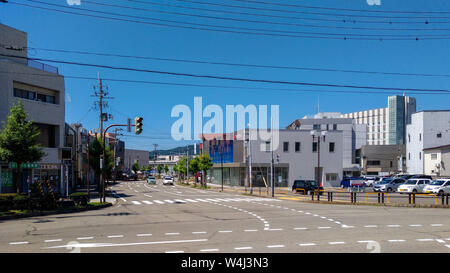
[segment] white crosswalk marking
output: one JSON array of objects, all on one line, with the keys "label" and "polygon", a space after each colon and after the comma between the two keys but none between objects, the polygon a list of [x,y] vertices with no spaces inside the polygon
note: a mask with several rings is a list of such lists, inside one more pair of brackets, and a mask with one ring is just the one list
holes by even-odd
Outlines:
[{"label": "white crosswalk marking", "polygon": [[165,203],[159,200],[154,200],[152,201],[158,204],[163,204]]},{"label": "white crosswalk marking", "polygon": [[137,205],[141,205],[142,204],[138,201],[132,201],[133,204]]},{"label": "white crosswalk marking", "polygon": [[190,199],[185,199],[186,201],[195,203],[200,202],[195,200]]},{"label": "white crosswalk marking", "polygon": [[176,199],[173,201],[181,203],[186,203],[186,202],[180,199]]},{"label": "white crosswalk marking", "polygon": [[149,205],[156,204],[167,204],[182,203],[184,204],[190,202],[194,203],[203,202],[209,203],[212,202],[216,203],[223,202],[240,202],[261,201],[275,201],[271,199],[248,198],[197,198],[195,199],[177,199],[155,200],[149,200],[135,201],[131,201],[133,204],[138,205],[142,205],[142,203]]},{"label": "white crosswalk marking", "polygon": [[144,204],[154,204],[151,202],[146,200],[142,202],[146,203]]},{"label": "white crosswalk marking", "polygon": [[174,202],[175,201],[169,200],[164,200],[165,202],[173,204]]}]

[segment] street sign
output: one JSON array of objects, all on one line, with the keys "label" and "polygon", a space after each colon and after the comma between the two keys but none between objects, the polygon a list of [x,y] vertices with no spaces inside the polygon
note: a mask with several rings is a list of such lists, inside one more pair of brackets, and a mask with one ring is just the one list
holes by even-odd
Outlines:
[{"label": "street sign", "polygon": [[[37,163],[21,163],[20,168],[23,169],[34,169],[39,167],[39,164]],[[16,169],[18,168],[18,164],[15,162],[9,162],[9,165],[8,165],[10,169]]]}]

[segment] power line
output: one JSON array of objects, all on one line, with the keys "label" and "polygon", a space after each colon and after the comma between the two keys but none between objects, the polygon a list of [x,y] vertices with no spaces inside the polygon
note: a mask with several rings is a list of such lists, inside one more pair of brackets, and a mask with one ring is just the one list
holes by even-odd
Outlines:
[{"label": "power line", "polygon": [[[100,11],[82,8],[77,8],[77,10],[103,14],[115,16],[119,16],[133,18],[149,20],[168,23],[182,24],[186,24],[194,26],[205,27],[222,28],[243,31],[271,32],[293,35],[301,34],[302,35],[314,35],[331,36],[354,37],[352,36],[361,37],[410,37],[417,38],[417,36],[426,37],[446,37],[450,38],[450,34],[423,34],[419,35],[405,34],[406,35],[398,34],[369,34],[347,33],[327,33],[317,32],[295,31],[280,30],[270,29],[250,28],[244,27],[236,27],[219,25],[207,24],[203,24],[187,22],[172,20],[168,20],[156,18],[140,16],[129,15],[120,13],[115,13],[103,11]],[[26,0],[24,1],[32,2],[69,9],[73,9],[73,8],[62,5],[55,4],[36,0]]]},{"label": "power line", "polygon": [[160,10],[150,9],[139,7],[132,7],[128,6],[90,1],[84,0],[83,3],[117,8],[159,13],[186,16],[197,18],[202,18],[220,20],[232,21],[252,23],[263,24],[280,25],[302,27],[320,28],[341,29],[361,30],[380,31],[442,31],[446,31],[450,30],[450,28],[380,28],[358,27],[336,26],[317,25],[305,24],[292,23],[280,22],[269,21],[253,20],[233,18],[227,17],[209,16],[203,15],[178,12],[164,11]]},{"label": "power line", "polygon": [[[319,33],[297,32],[277,30],[271,30],[257,29],[223,26],[200,24],[181,22],[177,22],[186,24],[195,25],[215,27],[215,28],[196,27],[183,25],[173,25],[128,19],[80,13],[37,6],[14,2],[9,2],[9,3],[28,7],[63,13],[95,18],[119,21],[152,25],[175,28],[179,28],[197,30],[237,34],[244,34],[260,36],[282,37],[291,38],[305,38],[324,39],[347,40],[356,40],[379,41],[390,40],[388,41],[425,40],[446,40],[450,39],[450,34],[438,35],[381,35],[381,36],[373,34],[346,34],[342,37],[336,37],[344,34],[326,33]],[[176,21],[157,19],[152,19],[144,17],[125,15],[115,14],[119,16],[137,18],[145,18],[150,20],[176,22]],[[84,9],[82,10],[105,14],[114,14],[114,13],[95,11]],[[293,33],[303,33],[306,35],[296,35]],[[367,37],[379,37],[377,38],[365,38]],[[216,29],[218,28],[228,28],[226,29]],[[278,32],[276,33],[266,33],[269,32]],[[35,2],[36,1],[26,0],[27,1]],[[64,8],[69,8],[64,6],[60,6]],[[237,29],[235,30],[227,30],[229,29]],[[422,36],[426,38],[418,38]],[[57,5],[55,4],[47,4],[50,5]],[[252,32],[251,30],[259,32]]]},{"label": "power line", "polygon": [[288,4],[276,2],[269,2],[250,0],[232,0],[230,1],[243,2],[254,3],[266,5],[272,5],[289,7],[304,8],[308,9],[331,10],[345,11],[356,12],[379,13],[395,13],[418,14],[450,14],[450,11],[417,11],[383,10],[374,10],[354,9],[342,8],[326,7],[308,6],[304,5],[292,4]]},{"label": "power line", "polygon": [[391,19],[389,18],[402,19],[425,19],[429,18],[434,19],[449,19],[450,17],[446,16],[397,16],[375,15],[370,15],[348,14],[333,13],[311,12],[307,11],[287,10],[274,9],[270,8],[265,8],[250,6],[233,5],[227,4],[207,2],[203,1],[183,0],[177,0],[175,1],[190,3],[215,6],[233,8],[245,9],[267,11],[274,12],[287,13],[302,14],[319,15],[324,16],[347,17],[354,18],[352,17],[361,18],[386,18]]},{"label": "power line", "polygon": [[107,65],[84,63],[68,61],[48,59],[38,58],[33,58],[4,54],[0,54],[0,56],[16,58],[39,61],[43,61],[66,64],[103,68],[117,70],[121,70],[137,72],[141,72],[175,76],[179,76],[196,78],[211,79],[233,81],[238,81],[258,83],[292,85],[312,86],[321,87],[344,88],[377,90],[404,91],[440,92],[450,93],[450,90],[446,89],[431,89],[409,88],[387,87],[363,86],[322,83],[297,82],[291,81],[271,80],[231,77],[215,75],[206,75],[187,73],[164,71],[159,70],[143,69],[128,67],[122,67]]},{"label": "power line", "polygon": [[[321,93],[354,94],[383,94],[404,93],[400,90],[388,92],[378,91],[362,91],[340,90],[330,90],[300,89],[276,88],[259,87],[237,86],[214,85],[196,84],[179,83],[167,82],[155,81],[133,80],[128,79],[106,78],[101,78],[105,81],[118,82],[145,84],[161,85],[176,86],[190,87],[211,88],[231,89],[244,90],[271,91],[303,92]],[[427,92],[409,91],[409,93],[417,95],[450,95],[450,93],[446,92]],[[29,73],[11,72],[0,71],[0,73],[21,74],[34,75],[50,77],[62,77],[58,75],[36,74]],[[97,80],[97,78],[91,77],[72,76],[68,75],[63,78],[85,80]]]},{"label": "power line", "polygon": [[236,14],[241,15],[276,18],[293,19],[328,22],[347,23],[385,24],[441,24],[445,24],[450,23],[449,21],[432,21],[428,20],[420,21],[403,21],[381,20],[383,21],[375,20],[368,21],[362,20],[333,19],[321,18],[311,18],[305,17],[287,16],[270,14],[254,13],[233,11],[221,9],[213,9],[197,7],[182,6],[178,5],[163,3],[156,3],[147,1],[131,0],[126,0],[124,1],[139,3],[143,4],[161,6],[172,7],[184,9],[204,11],[220,13]]},{"label": "power line", "polygon": [[278,69],[297,70],[316,71],[323,72],[336,72],[349,73],[370,74],[389,75],[398,76],[410,76],[433,77],[450,77],[450,74],[439,74],[417,73],[386,72],[380,71],[349,70],[347,69],[318,68],[307,67],[289,66],[266,65],[256,64],[232,63],[227,62],[205,61],[186,59],[165,58],[157,57],[141,56],[129,55],[106,53],[94,52],[78,51],[70,50],[50,49],[29,47],[27,48],[33,50],[54,52],[65,53],[70,53],[86,55],[90,55],[111,57],[130,58],[146,60],[168,61],[173,62],[192,63],[199,64],[216,65],[245,67],[262,68]]}]

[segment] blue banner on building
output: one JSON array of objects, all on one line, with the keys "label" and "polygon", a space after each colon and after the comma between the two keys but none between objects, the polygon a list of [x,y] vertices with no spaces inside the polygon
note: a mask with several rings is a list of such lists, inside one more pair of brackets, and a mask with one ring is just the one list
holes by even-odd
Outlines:
[{"label": "blue banner on building", "polygon": [[213,163],[217,164],[224,163],[232,163],[233,161],[233,141],[231,140],[211,140],[213,141],[209,141],[210,146],[209,149],[209,154],[211,158]]}]

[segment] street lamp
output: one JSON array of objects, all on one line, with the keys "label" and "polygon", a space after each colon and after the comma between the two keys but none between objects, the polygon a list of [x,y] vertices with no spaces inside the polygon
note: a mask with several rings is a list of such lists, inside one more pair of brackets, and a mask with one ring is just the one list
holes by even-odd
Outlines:
[{"label": "street lamp", "polygon": [[317,138],[317,151],[318,157],[317,174],[316,172],[317,178],[317,182],[319,186],[319,187],[323,187],[321,179],[320,164],[320,143],[321,141],[325,142],[326,131],[325,131],[311,130],[310,133],[313,139],[312,139],[314,144],[316,136]]}]

